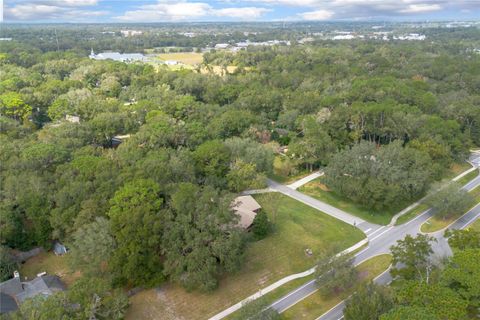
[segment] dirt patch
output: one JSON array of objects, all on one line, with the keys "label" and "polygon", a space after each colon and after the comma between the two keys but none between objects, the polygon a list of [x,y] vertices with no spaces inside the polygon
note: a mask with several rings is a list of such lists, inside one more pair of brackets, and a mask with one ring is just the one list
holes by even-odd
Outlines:
[{"label": "dirt patch", "polygon": [[142,319],[145,320],[186,320],[177,314],[174,309],[174,305],[169,300],[163,289],[150,289],[139,292],[130,298],[130,307],[127,312],[125,319],[130,320]]}]

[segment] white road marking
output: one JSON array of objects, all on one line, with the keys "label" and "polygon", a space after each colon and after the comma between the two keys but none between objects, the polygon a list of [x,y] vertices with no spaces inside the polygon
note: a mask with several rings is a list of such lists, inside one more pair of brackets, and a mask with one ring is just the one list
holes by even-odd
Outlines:
[{"label": "white road marking", "polygon": [[317,292],[319,290],[317,289],[316,289],[307,295],[303,297],[302,298],[302,299],[295,301],[291,304],[279,311],[278,312],[278,313],[282,313],[290,308],[294,305],[298,303],[311,295]]},{"label": "white road marking", "polygon": [[369,228],[363,232],[366,234],[368,233],[368,232],[372,230],[372,228]]},{"label": "white road marking", "polygon": [[428,211],[432,208],[429,208],[424,211],[424,212],[413,219],[402,225],[407,225],[423,216],[428,213]]},{"label": "white road marking", "polygon": [[369,236],[371,236],[376,233],[385,228],[385,226],[383,226],[373,231]]},{"label": "white road marking", "polygon": [[393,227],[394,226],[390,227],[381,233],[374,237],[375,238],[370,239],[370,242],[372,242],[376,239],[381,236],[385,233],[389,231],[393,228]]},{"label": "white road marking", "polygon": [[272,306],[275,304],[281,303],[281,302],[289,297],[294,294],[301,290],[305,287],[309,285],[313,282],[315,282],[315,280],[312,280],[308,282],[295,290],[291,292],[290,293],[279,300],[276,301]]},{"label": "white road marking", "polygon": [[[336,305],[327,311],[315,320],[319,320],[323,315],[327,314],[331,311],[336,308],[341,304],[344,303],[344,300],[343,300]],[[343,319],[343,314],[342,317]]]},{"label": "white road marking", "polygon": [[469,225],[475,220],[480,217],[480,213],[478,214],[471,219],[465,224],[460,228],[462,229],[468,226]]}]

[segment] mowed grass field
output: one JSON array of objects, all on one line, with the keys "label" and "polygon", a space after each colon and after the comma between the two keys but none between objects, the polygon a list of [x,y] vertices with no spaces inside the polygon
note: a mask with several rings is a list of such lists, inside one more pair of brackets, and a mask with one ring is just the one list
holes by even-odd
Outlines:
[{"label": "mowed grass field", "polygon": [[67,263],[68,256],[57,256],[52,252],[43,252],[36,256],[29,259],[23,264],[21,266],[19,271],[23,280],[26,276],[30,280],[36,277],[36,275],[42,272],[47,272],[47,274],[59,276],[64,283],[68,286],[72,284],[75,280],[79,278],[81,274],[77,272],[72,271]]},{"label": "mowed grass field", "polygon": [[[288,275],[304,271],[313,266],[319,253],[324,250],[334,248],[340,251],[351,246],[364,238],[363,234],[357,229],[290,198],[279,194],[257,195],[257,199],[272,220],[272,209],[274,205],[278,205],[275,221],[275,231],[265,239],[248,244],[245,254],[245,260],[240,271],[235,274],[223,277],[220,282],[219,288],[212,293],[188,292],[179,286],[171,284],[166,285],[159,289],[146,290],[132,297],[126,319],[206,319],[276,281]],[[303,251],[308,248],[313,249],[313,257],[308,257]]]},{"label": "mowed grass field", "polygon": [[[318,318],[320,316],[348,297],[354,291],[354,287],[337,295],[332,295],[328,297],[322,296],[321,292],[316,292],[285,311],[282,315],[282,319],[294,320],[301,319],[309,320]],[[391,263],[391,254],[384,254],[372,258],[365,261],[356,267],[359,273],[358,278],[358,283],[365,283],[372,280],[386,270],[387,270]]]},{"label": "mowed grass field", "polygon": [[370,222],[383,225],[388,224],[395,213],[402,209],[393,209],[382,211],[375,211],[370,209],[364,208],[348,199],[328,189],[329,188],[322,183],[323,177],[320,177],[299,188],[299,191],[326,203],[350,213]]},{"label": "mowed grass field", "polygon": [[189,52],[181,52],[177,53],[167,53],[159,54],[157,55],[158,59],[165,61],[168,60],[174,60],[189,65],[195,65],[200,64],[203,60],[203,53]]}]

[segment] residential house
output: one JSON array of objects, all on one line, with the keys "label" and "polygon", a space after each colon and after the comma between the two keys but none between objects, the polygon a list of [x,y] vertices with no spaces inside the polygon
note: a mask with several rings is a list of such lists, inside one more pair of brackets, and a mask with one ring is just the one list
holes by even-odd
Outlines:
[{"label": "residential house", "polygon": [[52,275],[48,275],[44,273],[39,275],[31,281],[21,282],[19,273],[15,270],[14,278],[8,280],[0,283],[0,314],[11,312],[17,310],[19,307],[26,299],[34,297],[38,295],[49,296],[56,292],[66,290],[66,288],[62,281],[56,276]]},{"label": "residential house", "polygon": [[250,228],[255,218],[261,207],[257,201],[251,196],[247,195],[248,196],[240,196],[236,198],[233,202],[232,207],[235,213],[235,214],[239,216],[238,226],[246,230]]}]

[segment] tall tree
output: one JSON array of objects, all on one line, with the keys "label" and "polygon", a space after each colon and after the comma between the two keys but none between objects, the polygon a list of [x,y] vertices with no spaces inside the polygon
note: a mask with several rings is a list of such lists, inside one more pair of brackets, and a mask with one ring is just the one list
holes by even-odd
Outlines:
[{"label": "tall tree", "polygon": [[392,255],[392,263],[393,267],[391,271],[392,276],[408,280],[417,280],[428,283],[433,266],[433,265],[429,258],[433,251],[430,243],[437,240],[427,235],[419,234],[415,237],[408,235],[402,240],[398,240],[396,245],[395,245],[390,248]]},{"label": "tall tree", "polygon": [[466,190],[462,189],[460,185],[456,183],[451,183],[446,186],[440,189],[439,191],[434,188],[433,192],[425,199],[425,203],[435,209],[435,214],[440,217],[447,218],[452,216],[462,214],[471,207],[475,204],[475,200],[473,196],[468,192]]},{"label": "tall tree", "polygon": [[8,92],[0,95],[0,110],[1,114],[19,121],[23,121],[27,120],[32,113],[32,108],[27,104],[23,100],[19,93],[13,92]]},{"label": "tall tree", "polygon": [[393,306],[393,298],[388,288],[371,283],[368,283],[359,287],[351,297],[347,299],[343,314],[346,320],[378,320],[381,315],[389,311]]},{"label": "tall tree", "polygon": [[13,258],[8,247],[1,245],[0,248],[0,281],[5,281],[13,277],[14,272],[17,268],[18,267]]},{"label": "tall tree", "polygon": [[117,244],[117,247],[109,263],[110,270],[114,273],[118,281],[129,281],[136,285],[155,285],[163,281],[162,266],[160,257],[161,251],[161,240],[167,214],[162,209],[163,200],[160,193],[160,188],[153,180],[145,179],[139,179],[128,183],[116,192],[111,201],[112,206],[108,213],[111,223],[111,230]]},{"label": "tall tree", "polygon": [[218,281],[217,277],[224,271],[232,271],[239,268],[242,256],[242,241],[240,231],[233,226],[234,215],[230,209],[230,197],[226,197],[210,187],[201,188],[193,184],[182,182],[172,196],[171,205],[171,217],[168,223],[164,238],[165,266],[165,272],[175,281],[190,289],[213,290],[217,285]]},{"label": "tall tree", "polygon": [[111,234],[110,225],[110,221],[102,217],[98,217],[96,220],[89,224],[83,226],[75,231],[72,236],[72,240],[69,246],[70,250],[70,261],[74,268],[78,268],[90,274],[97,274],[106,271],[106,264],[110,258],[115,248],[115,240]]},{"label": "tall tree", "polygon": [[340,254],[332,256],[325,254],[319,259],[316,267],[315,274],[316,282],[321,292],[325,295],[329,295],[336,292],[341,291],[350,287],[354,284],[357,279],[357,271],[354,267],[352,257],[347,254]]}]

